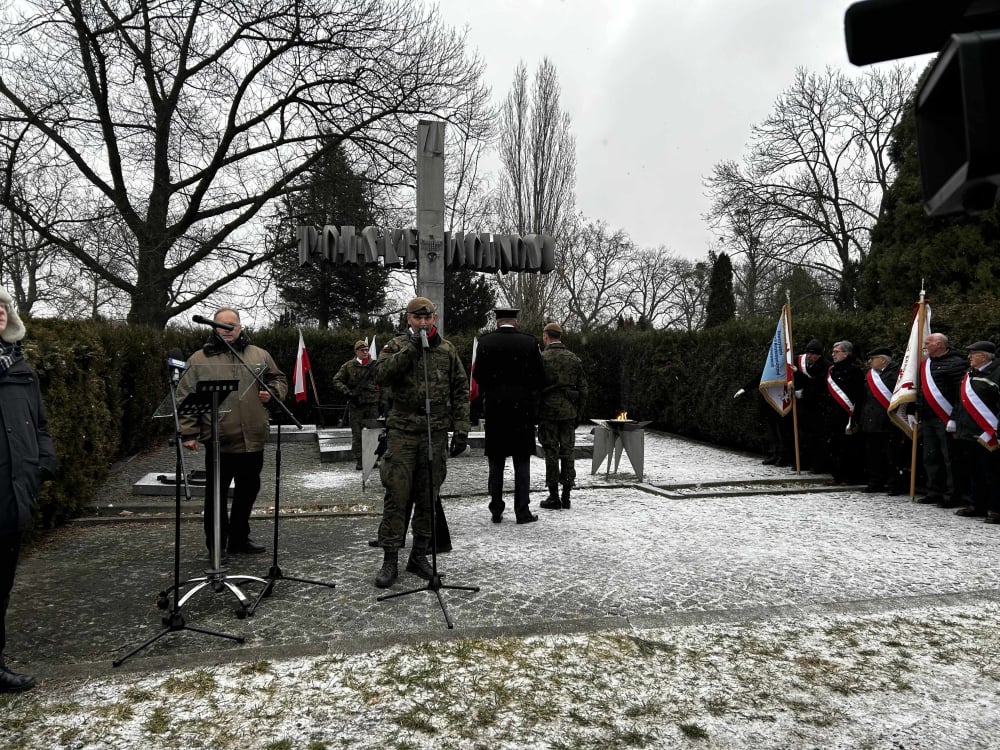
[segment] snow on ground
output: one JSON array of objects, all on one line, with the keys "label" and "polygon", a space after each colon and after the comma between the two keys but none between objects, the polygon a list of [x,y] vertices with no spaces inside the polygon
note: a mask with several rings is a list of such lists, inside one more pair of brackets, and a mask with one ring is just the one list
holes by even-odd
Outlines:
[{"label": "snow on ground", "polygon": [[[0,696],[0,731],[3,747],[17,750],[146,748],[300,750],[390,748],[520,749],[623,748],[866,748],[872,750],[996,749],[1000,699],[1000,601],[992,573],[980,565],[1000,529],[957,519],[948,512],[890,498],[815,489],[805,500],[781,492],[789,471],[760,466],[759,459],[660,437],[670,450],[647,450],[645,481],[671,495],[671,505],[656,504],[640,493],[630,505],[637,519],[669,511],[672,533],[659,544],[655,565],[657,606],[668,606],[672,617],[654,616],[638,600],[643,596],[645,560],[622,542],[621,516],[581,510],[577,520],[604,564],[614,569],[612,598],[625,596],[612,628],[558,632],[568,620],[558,601],[566,581],[549,580],[553,634],[520,635],[517,627],[417,643],[401,638],[361,652],[342,650],[305,658],[262,658],[232,662],[224,654],[189,668],[57,676],[27,694]],[[558,539],[572,516],[545,519],[523,537],[513,524],[491,529],[480,497],[448,512],[460,529],[482,522],[480,536],[462,539],[462,552],[496,573],[493,588],[517,590],[525,577],[559,574],[534,546]],[[625,504],[622,475],[613,475],[614,488],[601,489],[602,473],[589,477],[589,460],[577,463],[584,492],[601,491],[601,502]],[[482,464],[455,462],[448,468],[452,494],[481,481]],[[525,559],[539,559],[536,570],[506,570],[499,542],[525,545]],[[882,566],[903,570],[923,565],[902,590],[890,590],[883,581],[867,582]],[[773,494],[728,496],[724,494],[764,480],[779,483]],[[461,622],[474,624],[474,599],[451,598]],[[316,486],[336,487],[339,480],[327,474]],[[850,608],[855,590],[868,605]],[[772,592],[773,600],[759,601],[761,590]],[[650,530],[636,527],[632,535],[640,539]],[[908,557],[893,555],[894,542]],[[675,500],[696,491],[699,499]]]}]

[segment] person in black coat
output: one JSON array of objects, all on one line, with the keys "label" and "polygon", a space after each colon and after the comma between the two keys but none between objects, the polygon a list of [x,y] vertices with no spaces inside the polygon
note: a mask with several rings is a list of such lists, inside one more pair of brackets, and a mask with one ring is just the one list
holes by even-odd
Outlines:
[{"label": "person in black coat", "polygon": [[917,395],[916,411],[921,439],[923,466],[926,476],[927,494],[915,501],[924,504],[934,504],[948,508],[966,506],[969,494],[969,472],[963,465],[962,451],[955,451],[955,437],[947,426],[958,403],[960,384],[968,368],[967,358],[950,346],[948,338],[943,333],[930,333],[923,341],[927,356],[921,369],[921,387]]},{"label": "person in black coat", "polygon": [[864,473],[863,454],[863,437],[858,433],[857,408],[863,396],[865,386],[863,373],[854,353],[853,343],[847,341],[837,341],[832,348],[832,364],[829,369],[826,383],[831,396],[827,404],[826,425],[830,454],[830,472],[833,476],[832,484],[848,484],[861,481]]},{"label": "person in black coat", "polygon": [[811,339],[807,344],[803,353],[796,358],[793,380],[796,403],[800,444],[801,470],[810,470],[814,473],[822,473],[827,470],[829,462],[828,443],[824,419],[830,397],[826,383],[826,377],[831,363],[823,355],[823,345],[818,339]]},{"label": "person in black coat", "polygon": [[491,497],[489,507],[493,522],[500,523],[505,506],[503,499],[503,477],[507,456],[512,457],[514,468],[514,507],[517,524],[537,521],[537,515],[531,513],[529,508],[530,458],[535,453],[535,433],[541,388],[544,383],[544,372],[538,344],[534,337],[519,330],[517,320],[518,310],[513,308],[498,308],[495,312],[498,329],[479,338],[474,374],[479,389],[485,421],[485,451],[489,466],[488,486]]},{"label": "person in black coat", "polygon": [[761,373],[750,379],[733,395],[733,399],[752,398],[755,402],[758,420],[764,426],[768,442],[768,454],[761,464],[782,467],[794,466],[794,444],[793,421],[790,413],[783,415],[774,409],[759,389],[761,378]]},{"label": "person in black coat", "polygon": [[903,488],[902,479],[897,463],[900,431],[892,424],[887,410],[898,378],[899,365],[891,361],[891,348],[879,346],[868,353],[869,370],[865,374],[865,386],[861,400],[856,410],[856,422],[864,436],[867,483],[864,491],[869,493],[886,492],[891,495],[899,494]]},{"label": "person in black coat", "polygon": [[31,527],[37,495],[42,482],[54,475],[56,465],[54,447],[49,433],[37,375],[24,359],[20,343],[26,331],[14,308],[11,296],[0,288],[0,693],[17,692],[29,689],[35,685],[35,677],[14,672],[7,667],[3,655],[6,639],[6,618],[18,560],[22,533]]}]

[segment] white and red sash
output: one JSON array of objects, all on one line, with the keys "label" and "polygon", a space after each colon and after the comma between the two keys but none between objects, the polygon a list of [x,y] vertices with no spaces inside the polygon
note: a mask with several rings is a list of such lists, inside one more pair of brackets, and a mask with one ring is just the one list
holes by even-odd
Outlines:
[{"label": "white and red sash", "polygon": [[952,404],[944,397],[933,378],[931,367],[932,360],[929,356],[924,362],[922,367],[921,390],[925,400],[942,422],[946,422],[950,419],[953,408]]},{"label": "white and red sash", "polygon": [[806,358],[807,354],[800,354],[798,357],[798,370],[804,374],[808,377],[812,378],[808,371],[808,364]]},{"label": "white and red sash", "polygon": [[881,374],[869,368],[866,377],[867,382],[870,391],[877,401],[888,411],[892,396],[892,393],[882,379]]},{"label": "white and red sash", "polygon": [[961,383],[960,394],[963,406],[966,411],[973,419],[979,428],[983,430],[982,434],[978,436],[979,442],[992,451],[998,447],[997,434],[998,418],[982,400],[972,387],[970,373],[966,373]]},{"label": "white and red sash", "polygon": [[828,389],[836,403],[842,407],[849,416],[852,415],[855,407],[854,403],[835,381],[832,376],[833,365],[831,365],[827,378]]}]

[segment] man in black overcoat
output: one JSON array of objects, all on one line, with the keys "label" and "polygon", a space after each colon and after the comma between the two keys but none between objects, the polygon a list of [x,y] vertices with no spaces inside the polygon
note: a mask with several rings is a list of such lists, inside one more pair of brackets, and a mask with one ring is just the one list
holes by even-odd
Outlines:
[{"label": "man in black overcoat", "polygon": [[513,308],[499,308],[495,311],[497,329],[479,338],[474,373],[483,403],[485,423],[485,451],[489,466],[488,486],[491,497],[489,507],[493,522],[500,523],[505,506],[503,499],[503,477],[507,456],[512,457],[514,469],[514,510],[517,523],[528,523],[538,520],[529,510],[530,457],[535,453],[535,433],[541,388],[545,382],[540,352],[536,338],[518,329],[518,310]]}]

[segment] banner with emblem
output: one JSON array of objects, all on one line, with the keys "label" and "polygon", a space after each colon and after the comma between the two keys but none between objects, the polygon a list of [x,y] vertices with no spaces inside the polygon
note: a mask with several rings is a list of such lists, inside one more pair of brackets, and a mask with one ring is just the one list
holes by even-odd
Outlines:
[{"label": "banner with emblem", "polygon": [[920,381],[921,366],[923,358],[923,341],[930,334],[931,308],[921,294],[921,300],[916,304],[907,346],[901,362],[899,374],[888,407],[888,415],[893,423],[911,437],[913,432],[906,417],[907,406],[916,402]]},{"label": "banner with emblem", "polygon": [[790,305],[786,304],[782,309],[773,339],[770,346],[764,366],[759,387],[760,392],[769,405],[784,417],[791,407],[791,384],[793,377],[793,370]]}]

